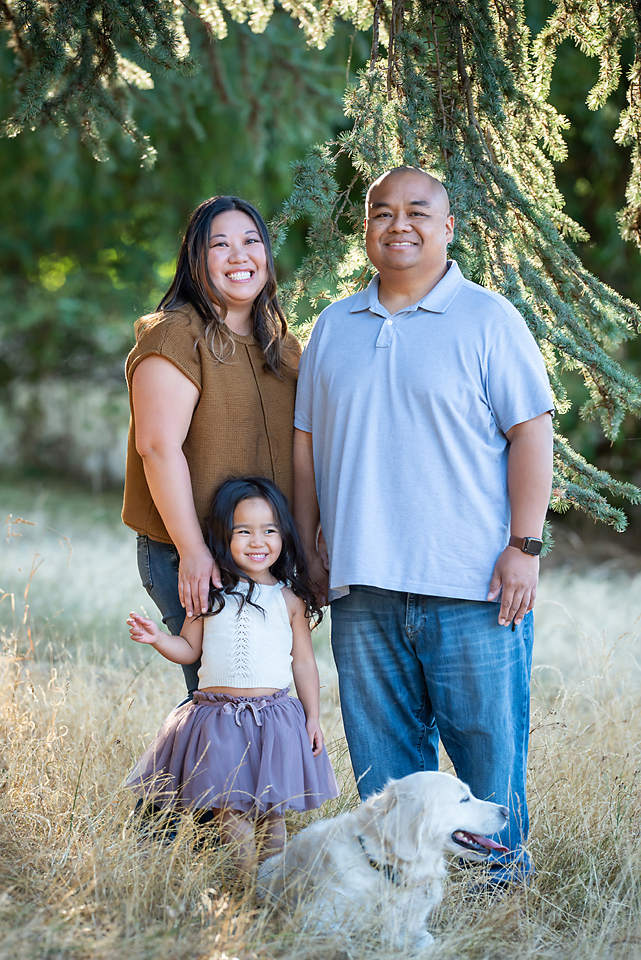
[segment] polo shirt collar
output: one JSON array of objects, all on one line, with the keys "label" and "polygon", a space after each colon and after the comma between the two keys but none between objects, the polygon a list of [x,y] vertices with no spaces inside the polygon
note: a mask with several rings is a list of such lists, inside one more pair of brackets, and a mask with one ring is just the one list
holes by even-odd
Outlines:
[{"label": "polo shirt collar", "polygon": [[[452,260],[447,260],[448,269],[445,275],[425,297],[413,306],[413,309],[421,309],[428,312],[437,313],[444,313],[448,308],[462,286],[464,278],[456,262]],[[379,280],[380,275],[376,274],[365,289],[356,294],[354,301],[350,309],[350,314],[367,310],[378,316],[388,316],[389,312],[380,303],[378,298]]]}]

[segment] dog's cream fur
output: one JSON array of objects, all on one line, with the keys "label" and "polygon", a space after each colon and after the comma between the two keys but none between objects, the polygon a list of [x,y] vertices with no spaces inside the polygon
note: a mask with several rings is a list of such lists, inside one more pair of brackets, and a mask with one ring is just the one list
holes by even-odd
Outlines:
[{"label": "dog's cream fur", "polygon": [[483,862],[490,850],[471,843],[466,848],[452,838],[458,830],[473,835],[491,834],[501,830],[507,822],[507,808],[474,798],[467,786],[451,775],[433,772],[419,772],[389,783],[384,790],[363,802],[355,811],[313,823],[293,838],[284,852],[264,862],[259,869],[259,889],[283,906],[305,900],[308,922],[316,928],[349,934],[359,929],[377,930],[381,939],[394,946],[417,951],[433,941],[426,928],[427,917],[442,898],[442,879],[446,872],[444,854],[448,853]]}]

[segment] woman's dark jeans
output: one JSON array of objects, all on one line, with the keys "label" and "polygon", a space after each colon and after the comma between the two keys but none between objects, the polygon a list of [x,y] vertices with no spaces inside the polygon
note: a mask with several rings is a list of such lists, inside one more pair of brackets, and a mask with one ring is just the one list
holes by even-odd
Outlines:
[{"label": "woman's dark jeans", "polygon": [[[178,586],[179,555],[174,545],[155,541],[144,535],[137,535],[137,561],[142,584],[162,615],[162,619],[171,634],[178,635],[184,623],[185,611],[180,602]],[[199,659],[196,663],[182,666],[188,693],[188,699],[192,699],[192,694],[198,687],[198,672],[200,665]]]}]

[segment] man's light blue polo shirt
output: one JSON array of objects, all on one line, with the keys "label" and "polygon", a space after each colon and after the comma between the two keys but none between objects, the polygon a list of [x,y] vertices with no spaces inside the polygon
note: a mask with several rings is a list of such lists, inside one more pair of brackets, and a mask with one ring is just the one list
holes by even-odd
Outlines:
[{"label": "man's light blue polo shirt", "polygon": [[508,542],[510,517],[507,483],[508,444],[505,434],[511,427],[552,410],[553,402],[542,356],[521,315],[505,298],[465,279],[454,261],[449,261],[446,276],[418,303],[392,315],[378,302],[378,276],[363,291],[327,307],[318,318],[300,363],[295,420],[296,427],[313,435],[314,467],[323,529],[330,553],[330,585],[336,597],[352,584],[460,599],[485,600],[495,561]]}]

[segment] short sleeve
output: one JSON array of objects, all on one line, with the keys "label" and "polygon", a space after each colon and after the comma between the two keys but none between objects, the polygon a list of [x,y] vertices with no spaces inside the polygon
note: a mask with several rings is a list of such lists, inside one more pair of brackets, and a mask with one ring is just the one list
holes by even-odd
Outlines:
[{"label": "short sleeve", "polygon": [[303,351],[299,364],[294,423],[295,428],[308,433],[312,432],[313,377],[317,347],[317,342],[321,317],[319,317],[308,342]]},{"label": "short sleeve", "polygon": [[547,373],[542,355],[522,316],[508,303],[504,316],[497,325],[498,329],[489,351],[487,371],[487,389],[490,406],[500,429],[504,435],[515,425],[535,418],[547,412],[554,414],[554,403]]},{"label": "short sleeve", "polygon": [[130,386],[135,369],[142,360],[151,355],[157,355],[172,362],[201,392],[202,388],[202,372],[200,351],[197,342],[203,331],[203,325],[194,317],[181,311],[171,311],[160,315],[161,318],[143,330],[136,345],[127,358],[126,375]]},{"label": "short sleeve", "polygon": [[302,350],[301,344],[295,335],[291,331],[287,333],[283,343],[283,357],[286,364],[291,368],[298,369],[300,361]]}]

